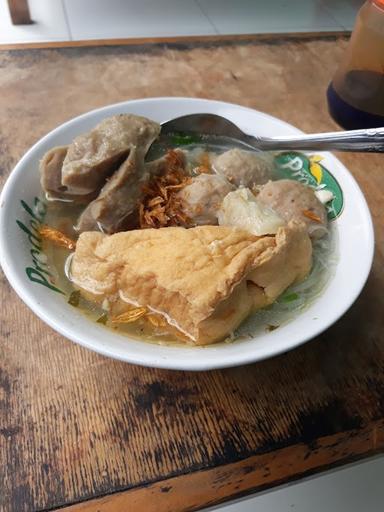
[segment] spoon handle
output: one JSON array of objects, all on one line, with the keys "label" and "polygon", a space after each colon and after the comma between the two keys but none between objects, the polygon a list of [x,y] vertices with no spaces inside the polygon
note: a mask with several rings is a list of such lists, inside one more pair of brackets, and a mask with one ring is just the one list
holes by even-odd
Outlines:
[{"label": "spoon handle", "polygon": [[262,137],[254,137],[247,135],[244,142],[257,148],[263,150],[331,150],[344,151],[367,152],[375,152],[380,153],[384,152],[384,128],[373,128],[368,129],[323,133],[293,136],[277,137],[270,138]]}]

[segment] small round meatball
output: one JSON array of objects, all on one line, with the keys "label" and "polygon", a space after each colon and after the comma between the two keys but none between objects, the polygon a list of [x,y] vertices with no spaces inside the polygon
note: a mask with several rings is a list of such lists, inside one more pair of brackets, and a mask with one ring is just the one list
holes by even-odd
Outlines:
[{"label": "small round meatball", "polygon": [[228,181],[238,187],[241,186],[250,188],[254,185],[260,185],[265,183],[270,179],[272,170],[272,160],[266,155],[262,155],[255,152],[246,151],[235,148],[228,151],[218,156],[213,162],[213,168],[217,174],[224,176]]},{"label": "small round meatball", "polygon": [[178,197],[182,200],[183,211],[188,217],[192,225],[202,225],[209,224],[213,225],[217,224],[217,212],[225,196],[235,188],[223,177],[218,175],[202,174],[192,179],[190,184],[185,187],[178,193]]},{"label": "small round meatball", "polygon": [[272,208],[286,220],[296,220],[304,222],[307,226],[309,236],[312,238],[321,238],[327,231],[327,213],[325,208],[321,202],[317,199],[313,189],[299,182],[287,179],[281,179],[283,180],[271,181],[261,187],[257,198],[265,204]]}]

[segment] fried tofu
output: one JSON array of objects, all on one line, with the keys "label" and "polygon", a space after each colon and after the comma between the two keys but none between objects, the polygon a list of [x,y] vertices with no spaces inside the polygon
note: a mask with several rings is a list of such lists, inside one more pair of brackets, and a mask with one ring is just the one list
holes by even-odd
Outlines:
[{"label": "fried tofu", "polygon": [[86,298],[101,304],[105,299],[120,306],[122,302],[130,305],[147,307],[148,311],[162,315],[170,325],[177,328],[191,343],[203,345],[221,340],[231,332],[252,312],[271,303],[293,282],[303,279],[310,270],[312,258],[312,248],[310,240],[303,225],[292,223],[280,229],[275,236],[258,237],[238,228],[221,226],[201,226],[189,229],[174,227],[129,231],[108,236],[97,232],[84,232],[79,238],[71,267],[71,280]]}]

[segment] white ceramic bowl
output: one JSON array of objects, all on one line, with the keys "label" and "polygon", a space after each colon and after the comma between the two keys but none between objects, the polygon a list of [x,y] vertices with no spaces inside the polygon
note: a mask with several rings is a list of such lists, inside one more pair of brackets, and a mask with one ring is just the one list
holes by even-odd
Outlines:
[{"label": "white ceramic bowl", "polygon": [[334,222],[339,235],[339,258],[335,274],[317,300],[292,321],[271,332],[260,335],[253,339],[232,344],[222,344],[205,347],[177,347],[154,345],[128,338],[93,322],[67,303],[67,297],[46,286],[48,278],[44,255],[39,249],[38,240],[32,236],[43,208],[42,203],[37,203],[37,213],[32,212],[36,198],[41,196],[38,168],[38,162],[45,152],[52,147],[69,143],[78,134],[88,131],[104,118],[115,114],[128,112],[148,117],[160,122],[186,114],[203,112],[219,114],[234,122],[247,133],[274,136],[301,133],[297,129],[278,119],[251,109],[222,102],[188,98],[153,98],[119,103],[92,111],[63,124],[45,136],[28,151],[13,170],[2,192],[0,203],[0,261],[7,278],[20,297],[40,318],[58,332],[73,341],[107,356],[132,363],[155,367],[189,370],[202,370],[247,364],[287,351],[305,342],[319,334],[339,319],[355,300],[363,287],[371,268],[374,244],[372,222],[366,202],[355,180],[344,166],[329,153],[323,153],[325,167],[330,171],[341,187],[344,199],[343,211]]}]

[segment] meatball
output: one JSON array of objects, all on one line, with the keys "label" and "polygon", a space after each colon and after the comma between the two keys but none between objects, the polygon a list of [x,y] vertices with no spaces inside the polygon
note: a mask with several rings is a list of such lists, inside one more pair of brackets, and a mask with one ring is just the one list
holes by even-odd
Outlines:
[{"label": "meatball", "polygon": [[218,175],[202,174],[192,179],[190,184],[185,187],[177,194],[182,201],[183,212],[188,216],[192,225],[217,224],[217,212],[225,196],[235,188],[223,177]]},{"label": "meatball", "polygon": [[261,187],[257,198],[265,204],[269,206],[288,221],[293,220],[301,221],[305,223],[307,227],[310,238],[321,238],[327,231],[327,213],[325,208],[321,202],[317,198],[313,189],[299,182],[287,179],[271,181]]},{"label": "meatball", "polygon": [[213,162],[213,168],[217,174],[224,176],[230,182],[236,186],[241,186],[250,188],[254,185],[260,185],[265,183],[271,178],[272,165],[272,161],[268,156],[259,154],[255,152],[246,151],[235,148],[228,151],[218,156]]}]

